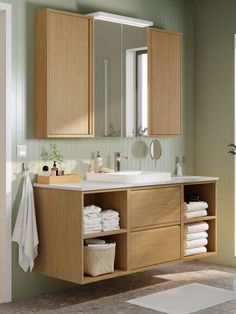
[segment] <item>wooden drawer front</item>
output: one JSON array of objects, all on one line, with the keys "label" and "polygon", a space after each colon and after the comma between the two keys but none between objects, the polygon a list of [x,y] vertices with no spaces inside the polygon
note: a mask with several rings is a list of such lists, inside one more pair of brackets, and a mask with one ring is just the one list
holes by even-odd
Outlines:
[{"label": "wooden drawer front", "polygon": [[166,188],[162,188],[139,190],[131,191],[130,196],[130,209],[131,213],[130,218],[131,228],[135,228],[145,226],[161,224],[166,223],[176,222],[180,222],[181,196],[181,191],[180,187],[170,187]]},{"label": "wooden drawer front", "polygon": [[143,267],[176,260],[180,259],[180,226],[174,226],[168,227],[135,232],[131,233],[130,241],[130,268],[135,269]]}]

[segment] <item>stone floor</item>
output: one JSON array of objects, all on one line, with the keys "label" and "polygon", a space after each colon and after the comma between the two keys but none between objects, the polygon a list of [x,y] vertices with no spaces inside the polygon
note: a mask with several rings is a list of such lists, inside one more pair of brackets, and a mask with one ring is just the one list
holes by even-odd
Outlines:
[{"label": "stone floor", "polygon": [[[160,314],[160,312],[144,308],[126,303],[127,300],[186,284],[194,282],[232,290],[236,287],[236,269],[232,268],[198,262],[194,262],[182,263],[170,266],[163,267],[153,270],[122,277],[75,288],[59,293],[52,293],[33,298],[0,305],[0,314],[29,314],[34,313],[41,314],[69,314],[73,313],[80,314],[126,314],[130,313],[143,314]],[[235,300],[218,305],[195,313],[202,314],[236,313],[236,298]]]}]

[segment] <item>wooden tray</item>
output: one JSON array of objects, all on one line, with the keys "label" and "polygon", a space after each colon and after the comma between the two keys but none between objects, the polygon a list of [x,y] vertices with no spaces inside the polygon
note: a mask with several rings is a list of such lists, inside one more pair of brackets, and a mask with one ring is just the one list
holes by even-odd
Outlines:
[{"label": "wooden tray", "polygon": [[37,175],[36,182],[42,184],[50,184],[67,183],[79,183],[81,180],[81,178],[79,174],[66,174],[62,176],[47,176]]}]

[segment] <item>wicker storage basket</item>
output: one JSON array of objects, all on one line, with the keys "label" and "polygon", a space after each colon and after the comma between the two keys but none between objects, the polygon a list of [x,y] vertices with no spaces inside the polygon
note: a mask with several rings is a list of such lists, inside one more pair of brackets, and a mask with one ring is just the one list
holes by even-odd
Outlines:
[{"label": "wicker storage basket", "polygon": [[84,246],[84,273],[88,275],[95,276],[114,272],[114,268],[115,254],[116,243],[108,243],[110,244],[105,244],[99,247],[98,245],[96,246]]}]

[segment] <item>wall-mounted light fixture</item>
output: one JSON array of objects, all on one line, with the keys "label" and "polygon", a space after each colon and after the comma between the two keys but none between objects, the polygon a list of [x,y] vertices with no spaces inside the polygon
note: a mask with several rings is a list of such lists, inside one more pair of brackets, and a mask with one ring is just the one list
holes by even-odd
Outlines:
[{"label": "wall-mounted light fixture", "polygon": [[134,26],[139,27],[146,27],[154,25],[152,21],[143,20],[129,17],[120,15],[111,14],[111,13],[104,12],[98,11],[100,12],[96,12],[88,14],[86,15],[93,16],[94,18],[94,19],[107,21],[116,23]]}]

